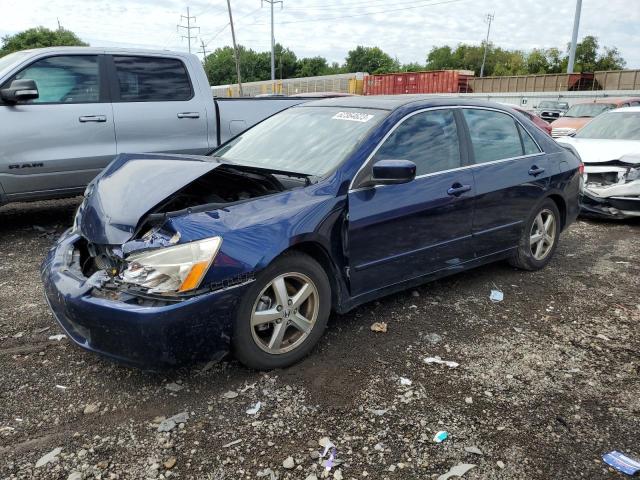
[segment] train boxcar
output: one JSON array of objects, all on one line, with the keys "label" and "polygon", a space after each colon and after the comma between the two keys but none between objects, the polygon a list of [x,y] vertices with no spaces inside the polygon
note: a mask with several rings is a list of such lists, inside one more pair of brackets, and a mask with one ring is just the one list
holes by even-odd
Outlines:
[{"label": "train boxcar", "polygon": [[448,93],[464,93],[468,91],[468,80],[473,77],[473,72],[465,70],[440,70],[440,71],[406,72],[386,74],[370,75],[364,80],[364,95],[379,95]]}]

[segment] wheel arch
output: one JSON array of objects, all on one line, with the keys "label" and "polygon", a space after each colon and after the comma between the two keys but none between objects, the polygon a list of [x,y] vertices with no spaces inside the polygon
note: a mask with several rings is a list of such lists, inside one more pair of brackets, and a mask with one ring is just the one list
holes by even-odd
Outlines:
[{"label": "wheel arch", "polygon": [[291,252],[299,252],[307,255],[319,263],[327,275],[331,289],[331,306],[332,310],[340,311],[343,303],[343,296],[345,293],[345,286],[339,269],[324,246],[318,242],[311,240],[305,240],[291,246],[281,253],[281,256]]},{"label": "wheel arch", "polygon": [[564,230],[567,225],[567,204],[565,198],[559,193],[555,192],[550,194],[546,197],[552,200],[556,205],[560,214],[561,230]]}]

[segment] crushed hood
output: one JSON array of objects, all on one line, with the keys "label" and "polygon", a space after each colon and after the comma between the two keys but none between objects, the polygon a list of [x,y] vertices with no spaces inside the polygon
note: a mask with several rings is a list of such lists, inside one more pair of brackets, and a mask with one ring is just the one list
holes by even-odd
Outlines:
[{"label": "crushed hood", "polygon": [[621,159],[624,163],[640,165],[640,141],[620,140],[584,139],[578,138],[564,137],[556,140],[560,143],[565,143],[575,146],[584,164],[596,164],[609,162]]},{"label": "crushed hood", "polygon": [[85,198],[77,214],[75,228],[92,243],[119,245],[131,239],[141,218],[173,193],[205,174],[222,165],[216,158],[183,155],[138,154],[120,154],[86,189]]}]

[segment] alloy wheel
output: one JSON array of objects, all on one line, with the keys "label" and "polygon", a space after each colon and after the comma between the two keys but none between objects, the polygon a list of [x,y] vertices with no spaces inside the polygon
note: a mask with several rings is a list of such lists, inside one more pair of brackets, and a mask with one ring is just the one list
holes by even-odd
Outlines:
[{"label": "alloy wheel", "polygon": [[291,272],[279,275],[275,278],[261,291],[253,306],[251,317],[251,330],[253,339],[257,346],[268,353],[277,355],[289,352],[300,346],[310,334],[318,318],[319,306],[319,298],[318,289],[310,278],[303,274]]},{"label": "alloy wheel", "polygon": [[530,235],[530,248],[532,256],[539,261],[543,260],[548,256],[552,249],[555,241],[557,224],[555,216],[552,211],[548,209],[544,209],[538,213],[532,225]]}]

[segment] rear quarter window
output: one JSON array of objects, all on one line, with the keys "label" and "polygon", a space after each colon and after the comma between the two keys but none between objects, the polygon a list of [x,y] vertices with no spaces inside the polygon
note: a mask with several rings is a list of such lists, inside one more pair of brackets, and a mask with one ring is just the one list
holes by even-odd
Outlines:
[{"label": "rear quarter window", "polygon": [[483,163],[522,156],[523,149],[517,125],[512,117],[504,113],[492,110],[474,109],[463,109],[463,114],[468,127],[474,155],[475,163]]}]

